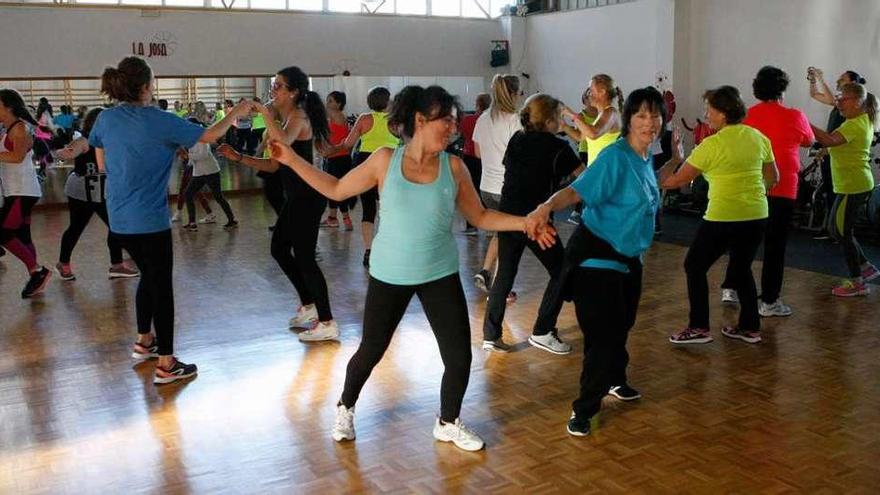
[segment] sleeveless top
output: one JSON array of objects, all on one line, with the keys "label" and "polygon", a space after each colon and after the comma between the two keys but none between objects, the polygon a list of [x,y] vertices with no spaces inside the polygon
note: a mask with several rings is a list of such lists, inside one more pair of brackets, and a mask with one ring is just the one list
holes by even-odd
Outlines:
[{"label": "sleeveless top", "polygon": [[432,182],[425,184],[414,183],[404,177],[402,165],[405,147],[394,150],[381,191],[380,214],[381,222],[372,245],[370,264],[370,275],[383,282],[398,285],[415,285],[430,282],[458,272],[459,268],[458,250],[452,231],[456,205],[457,187],[453,177],[448,153],[440,152],[438,177]]},{"label": "sleeveless top", "polygon": [[[578,144],[578,153],[588,153],[588,143],[587,139],[582,139]],[[587,115],[585,111],[582,111],[579,116],[583,122],[593,124],[598,117],[591,117]]]},{"label": "sleeveless top", "polygon": [[[33,160],[33,149],[30,149],[21,162],[16,164],[12,164],[4,162],[0,164],[0,182],[2,182],[3,196],[8,197],[16,196],[35,197],[39,198],[42,194],[41,189],[36,173]],[[20,119],[12,124],[5,134],[0,137],[0,152],[14,151],[14,145],[8,133],[17,125],[25,125]]]},{"label": "sleeveless top", "polygon": [[[587,166],[591,165],[602,150],[609,145],[615,142],[620,135],[620,130],[615,131],[609,131],[595,139],[586,138],[588,158]],[[601,111],[593,121],[591,125],[595,125],[601,116]]]},{"label": "sleeveless top", "polygon": [[[325,198],[318,192],[301,179],[300,176],[287,166],[282,165],[276,173],[280,177],[281,183],[287,195],[287,205],[292,207],[291,200],[305,199],[320,200]],[[291,144],[291,148],[302,158],[309,163],[313,165],[313,139],[306,140],[296,140]]]},{"label": "sleeveless top", "polygon": [[373,124],[370,130],[361,136],[360,152],[371,153],[382,147],[387,147],[395,150],[399,145],[399,139],[391,133],[388,127],[388,114],[384,112],[371,112],[373,120]]},{"label": "sleeveless top", "polygon": [[[339,124],[328,119],[330,133],[329,140],[330,145],[336,145],[342,143],[349,133],[349,126],[346,124]],[[349,150],[343,150],[328,157],[329,158],[333,158],[345,156],[349,154]]]},{"label": "sleeveless top", "polygon": [[95,147],[89,146],[88,151],[78,156],[74,160],[74,169],[68,176],[65,186],[65,194],[68,198],[95,203],[101,203],[105,201],[105,193],[106,175],[98,171],[96,156],[95,155]]}]

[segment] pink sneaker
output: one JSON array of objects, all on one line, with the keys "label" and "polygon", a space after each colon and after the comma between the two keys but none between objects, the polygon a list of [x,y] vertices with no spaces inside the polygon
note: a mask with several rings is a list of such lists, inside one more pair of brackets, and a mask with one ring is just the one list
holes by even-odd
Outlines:
[{"label": "pink sneaker", "polygon": [[864,283],[870,282],[880,276],[880,271],[872,264],[868,263],[866,267],[861,271],[861,278]]},{"label": "pink sneaker", "polygon": [[832,289],[832,295],[839,297],[846,297],[865,296],[869,294],[870,290],[864,283],[848,279],[845,279],[840,285]]},{"label": "pink sneaker", "polygon": [[762,340],[760,332],[754,331],[743,330],[737,327],[722,327],[722,334],[726,337],[741,340],[748,343],[760,343]]},{"label": "pink sneaker", "polygon": [[694,328],[687,327],[683,330],[669,337],[669,341],[674,344],[700,344],[709,343],[713,341],[708,329]]}]

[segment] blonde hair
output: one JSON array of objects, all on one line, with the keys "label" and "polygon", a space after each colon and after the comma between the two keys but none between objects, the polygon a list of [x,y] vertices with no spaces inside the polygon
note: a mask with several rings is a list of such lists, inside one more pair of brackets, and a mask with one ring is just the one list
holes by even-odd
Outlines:
[{"label": "blonde hair", "polygon": [[866,112],[873,127],[876,127],[877,123],[878,101],[875,95],[867,91],[864,85],[854,82],[844,84],[841,88],[841,92],[859,99],[862,109]]},{"label": "blonde hair", "polygon": [[558,120],[561,104],[559,100],[547,94],[538,93],[530,96],[525,102],[520,114],[520,120],[523,127],[527,132],[541,132],[546,131],[546,125],[548,121]]},{"label": "blonde hair", "polygon": [[493,77],[492,84],[492,103],[490,106],[490,114],[493,120],[502,113],[514,114],[517,110],[516,100],[519,94],[520,85],[518,77],[514,75],[501,74],[497,74]]},{"label": "blonde hair", "polygon": [[604,89],[608,95],[610,101],[613,101],[616,96],[617,102],[617,108],[619,112],[622,112],[623,104],[624,103],[623,94],[620,88],[616,86],[613,79],[608,74],[598,74],[593,76],[591,80]]}]

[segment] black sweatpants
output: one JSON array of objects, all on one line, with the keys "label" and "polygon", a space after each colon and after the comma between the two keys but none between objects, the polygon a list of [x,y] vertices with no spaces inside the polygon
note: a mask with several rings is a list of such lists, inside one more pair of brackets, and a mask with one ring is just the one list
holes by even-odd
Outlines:
[{"label": "black sweatpants", "polygon": [[848,271],[851,278],[861,277],[861,266],[868,262],[864,253],[854,235],[855,224],[859,214],[865,206],[866,202],[872,191],[850,194],[837,194],[832,206],[828,224],[828,231],[831,237],[841,243]]},{"label": "black sweatpants", "polygon": [[[763,237],[764,241],[763,262],[761,278],[761,291],[760,300],[767,304],[772,304],[780,297],[783,281],[787,240],[794,209],[796,203],[794,199],[770,196],[768,200],[769,215]],[[731,264],[728,265],[722,288],[738,290],[733,282],[734,278],[731,268]]]},{"label": "black sweatpants", "polygon": [[320,321],[328,321],[333,319],[330,307],[328,291],[325,278],[316,260],[316,248],[321,219],[327,200],[314,192],[305,197],[289,196],[283,207],[272,236],[271,245],[271,254],[293,285],[303,306],[315,304]]},{"label": "black sweatpants", "polygon": [[136,294],[137,329],[139,334],[148,334],[154,327],[160,356],[173,356],[174,322],[174,305],[172,275],[173,267],[173,251],[171,229],[159,232],[144,234],[113,234],[130,254],[141,274]]},{"label": "black sweatpants", "polygon": [[228,223],[234,221],[234,215],[229,204],[222,193],[220,172],[211,174],[191,177],[185,193],[189,223],[195,223],[195,206],[194,201],[195,195],[201,191],[201,189],[207,185],[211,192],[215,201],[221,206],[227,218]]},{"label": "black sweatpants", "polygon": [[630,359],[626,347],[629,332],[635,323],[641,292],[642,266],[630,266],[630,273],[624,273],[614,270],[578,267],[570,274],[577,321],[584,335],[584,356],[580,384],[580,395],[571,405],[577,417],[590,418],[600,410],[602,398],[606,395],[611,387],[627,384],[626,369]]},{"label": "black sweatpants", "polygon": [[364,310],[363,337],[356,352],[348,363],[344,388],[341,399],[342,404],[349,408],[354,406],[366,381],[388,347],[395,331],[413,296],[417,295],[437,341],[444,366],[444,372],[441,385],[441,419],[445,422],[452,422],[459,417],[462,402],[468,383],[472,356],[470,342],[470,330],[467,306],[459,274],[455,273],[437,280],[417,285],[400,285],[388,284],[370,276]]},{"label": "black sweatpants", "polygon": [[[105,201],[99,203],[80,200],[68,197],[69,221],[69,226],[62,235],[59,259],[61,263],[70,263],[72,253],[80,237],[93,215],[95,214],[109,227],[108,215]],[[108,229],[107,242],[112,264],[118,264],[123,262],[122,248],[118,240]]]},{"label": "black sweatpants", "polygon": [[738,328],[748,331],[760,331],[760,325],[757,303],[757,292],[751,266],[764,233],[766,219],[735,222],[722,222],[702,220],[686,256],[684,267],[686,272],[690,307],[689,328],[709,329],[709,299],[707,273],[710,267],[725,253],[730,252],[731,285],[737,290],[740,303]]},{"label": "black sweatpants", "polygon": [[490,291],[483,328],[484,340],[494,341],[502,337],[502,325],[506,308],[506,299],[513,286],[524,250],[528,247],[547,271],[550,277],[539,311],[539,316],[534,329],[534,335],[544,335],[554,330],[557,318],[562,306],[562,300],[554,295],[552,289],[556,284],[562,268],[564,257],[563,243],[557,234],[555,244],[546,250],[542,249],[537,242],[530,240],[523,232],[498,232],[498,268]]}]

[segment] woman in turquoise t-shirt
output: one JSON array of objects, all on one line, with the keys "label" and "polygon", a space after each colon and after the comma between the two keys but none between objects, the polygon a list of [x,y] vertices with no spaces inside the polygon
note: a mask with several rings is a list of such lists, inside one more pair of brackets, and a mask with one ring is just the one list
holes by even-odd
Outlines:
[{"label": "woman in turquoise t-shirt", "polygon": [[866,283],[880,276],[880,272],[867,258],[854,236],[855,220],[875,186],[869,162],[870,150],[877,113],[878,102],[875,96],[867,91],[863,85],[856,83],[848,83],[842,86],[840,95],[835,98],[835,105],[846,120],[834,131],[830,133],[812,125],[818,143],[830,149],[832,185],[836,196],[828,220],[828,233],[842,245],[850,278],[845,280],[838,286],[832,289],[832,294],[841,297],[861,296],[870,293]]},{"label": "woman in turquoise t-shirt", "polygon": [[[273,141],[269,144],[272,158],[290,167],[307,183],[332,200],[340,201],[378,186],[382,199],[380,204],[382,223],[372,248],[369,283],[364,310],[363,337],[357,351],[348,363],[344,389],[336,411],[336,422],[331,436],[337,441],[354,439],[354,407],[361,390],[372,370],[381,359],[413,295],[418,295],[437,340],[445,369],[441,387],[441,412],[434,425],[433,435],[438,440],[452,443],[465,450],[480,450],[484,444],[480,437],[461,423],[459,413],[469,378],[471,357],[469,317],[459,273],[458,250],[451,230],[456,208],[477,228],[496,231],[526,231],[526,218],[484,209],[472,184],[468,170],[460,159],[443,152],[456,129],[458,105],[454,97],[439,86],[427,87],[407,86],[394,98],[388,124],[402,130],[408,144],[398,149],[379,148],[364,162],[340,179],[311,166],[284,143]],[[543,246],[552,245],[554,232],[549,226],[534,234]]]},{"label": "woman in turquoise t-shirt", "polygon": [[568,243],[558,289],[561,298],[566,290],[574,301],[578,323],[584,335],[584,355],[579,396],[573,403],[567,431],[576,437],[590,434],[590,419],[600,411],[602,398],[609,394],[624,401],[640,399],[640,394],[627,384],[626,369],[629,358],[626,348],[628,333],[634,324],[641,293],[642,268],[641,257],[652,243],[659,195],[649,148],[661,131],[667,117],[663,97],[656,89],[649,87],[634,91],[628,96],[622,112],[622,138],[607,146],[601,154],[571,185],[559,191],[529,215],[535,227],[548,223],[552,213],[581,201],[586,205],[580,223]]}]

